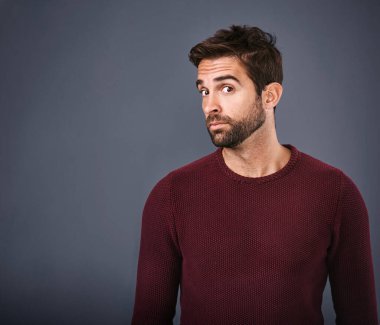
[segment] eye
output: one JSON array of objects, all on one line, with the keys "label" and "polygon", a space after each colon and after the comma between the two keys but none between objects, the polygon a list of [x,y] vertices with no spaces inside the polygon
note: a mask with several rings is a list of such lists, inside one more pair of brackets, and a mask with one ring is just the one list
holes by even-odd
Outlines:
[{"label": "eye", "polygon": [[233,90],[234,89],[230,86],[225,86],[222,88],[222,92],[227,93],[231,93]]},{"label": "eye", "polygon": [[209,94],[208,90],[204,89],[200,89],[199,91],[200,93],[203,97],[208,95]]}]

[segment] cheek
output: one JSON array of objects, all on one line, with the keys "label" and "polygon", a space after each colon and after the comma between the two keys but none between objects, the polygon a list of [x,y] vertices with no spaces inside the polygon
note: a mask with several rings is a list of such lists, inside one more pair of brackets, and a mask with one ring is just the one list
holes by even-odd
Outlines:
[{"label": "cheek", "polygon": [[223,109],[223,113],[235,119],[239,119],[247,115],[252,108],[252,104],[250,100],[245,98],[241,96],[230,96],[228,97],[226,96],[221,103]]},{"label": "cheek", "polygon": [[202,108],[202,110],[205,114],[206,110],[207,100],[206,98],[202,98],[201,106]]}]

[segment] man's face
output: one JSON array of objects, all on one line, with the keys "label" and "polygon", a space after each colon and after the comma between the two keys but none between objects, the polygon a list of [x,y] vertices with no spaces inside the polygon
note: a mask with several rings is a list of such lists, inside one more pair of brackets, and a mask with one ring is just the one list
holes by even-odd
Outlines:
[{"label": "man's face", "polygon": [[261,102],[261,98],[257,95],[254,84],[247,74],[244,67],[237,58],[231,57],[223,57],[215,59],[203,59],[198,66],[198,79],[196,83],[198,89],[202,95],[202,106],[206,119],[206,125],[212,141],[215,146],[232,148],[239,145],[264,124],[266,115]]}]

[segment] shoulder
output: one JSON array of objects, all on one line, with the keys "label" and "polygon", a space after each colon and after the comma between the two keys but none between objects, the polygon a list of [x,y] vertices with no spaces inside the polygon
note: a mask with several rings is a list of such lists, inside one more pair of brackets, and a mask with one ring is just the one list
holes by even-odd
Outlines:
[{"label": "shoulder", "polygon": [[300,157],[299,170],[314,179],[329,183],[334,183],[339,190],[341,196],[349,193],[357,195],[360,194],[358,188],[350,176],[349,176],[342,170],[310,155],[300,151]]},{"label": "shoulder", "polygon": [[161,191],[168,192],[172,186],[172,182],[177,183],[186,182],[192,179],[196,179],[205,175],[209,174],[209,171],[215,169],[216,159],[216,151],[213,152],[187,164],[175,169],[159,180],[152,190],[154,192]]},{"label": "shoulder", "polygon": [[340,176],[342,172],[340,169],[321,160],[304,152],[300,152],[300,162],[301,168],[302,168],[313,173],[322,174],[327,174],[336,175]]},{"label": "shoulder", "polygon": [[299,174],[306,180],[319,183],[320,182],[334,184],[338,188],[340,188],[343,177],[347,177],[342,170],[311,155],[300,151],[299,154],[299,162],[297,168]]},{"label": "shoulder", "polygon": [[217,156],[217,151],[213,152],[187,164],[180,167],[172,171],[164,178],[166,181],[170,180],[173,182],[178,182],[196,179],[200,179],[209,175],[212,170],[215,170],[217,163],[216,154]]},{"label": "shoulder", "polygon": [[217,151],[213,152],[185,165],[174,170],[168,175],[172,175],[173,178],[181,177],[186,177],[186,176],[204,172],[205,169],[209,168],[215,164],[216,160],[215,161]]}]

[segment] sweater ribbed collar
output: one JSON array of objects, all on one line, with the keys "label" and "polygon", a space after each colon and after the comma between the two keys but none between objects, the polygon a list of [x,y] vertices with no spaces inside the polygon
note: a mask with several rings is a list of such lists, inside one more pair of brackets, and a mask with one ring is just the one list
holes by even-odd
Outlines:
[{"label": "sweater ribbed collar", "polygon": [[284,176],[290,172],[293,168],[299,158],[300,153],[296,147],[290,144],[281,144],[291,150],[291,155],[289,160],[285,166],[279,170],[274,173],[265,176],[259,177],[248,177],[240,175],[231,170],[226,164],[223,157],[222,152],[222,148],[218,148],[215,152],[215,156],[222,171],[229,177],[237,181],[247,183],[262,183],[272,181],[280,178]]}]

